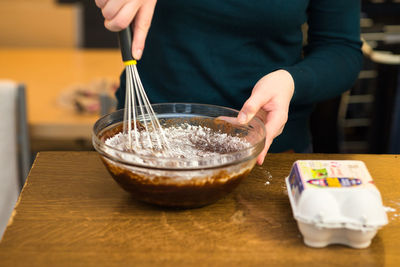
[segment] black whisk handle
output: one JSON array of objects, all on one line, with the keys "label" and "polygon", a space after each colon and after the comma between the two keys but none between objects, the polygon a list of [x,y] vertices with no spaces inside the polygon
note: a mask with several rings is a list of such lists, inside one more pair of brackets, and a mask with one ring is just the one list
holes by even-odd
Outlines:
[{"label": "black whisk handle", "polygon": [[132,30],[130,26],[128,26],[128,27],[118,33],[118,37],[123,61],[125,62],[127,61],[134,60],[133,56],[132,55]]}]

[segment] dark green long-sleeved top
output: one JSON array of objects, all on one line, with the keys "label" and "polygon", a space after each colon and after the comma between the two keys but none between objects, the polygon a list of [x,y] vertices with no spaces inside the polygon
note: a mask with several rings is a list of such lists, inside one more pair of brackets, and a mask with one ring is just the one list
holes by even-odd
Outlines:
[{"label": "dark green long-sleeved top", "polygon": [[[249,1],[231,0],[218,1],[212,0],[158,0],[143,56],[138,65],[139,72],[146,91],[152,103],[169,102],[192,102],[214,104],[240,109],[251,93],[252,88],[261,77],[277,69],[286,69],[293,76],[295,83],[295,91],[290,108],[288,121],[283,132],[272,144],[270,152],[279,152],[287,150],[302,151],[310,145],[310,136],[308,126],[308,119],[314,103],[333,97],[350,88],[356,78],[362,63],[361,45],[359,32],[360,0],[253,0]],[[121,77],[121,87],[117,94],[120,103],[119,107],[123,107],[125,91],[125,73]],[[308,36],[307,45],[303,47],[302,25],[308,22]]]}]

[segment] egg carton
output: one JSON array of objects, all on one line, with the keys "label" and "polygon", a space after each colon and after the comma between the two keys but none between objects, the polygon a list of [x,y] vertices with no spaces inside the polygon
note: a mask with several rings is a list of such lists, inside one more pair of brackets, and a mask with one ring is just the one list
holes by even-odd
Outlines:
[{"label": "egg carton", "polygon": [[285,179],[292,210],[305,244],[311,247],[323,247],[333,244],[341,244],[356,248],[367,248],[379,229],[388,223],[387,215],[383,206],[380,193],[365,165],[362,161],[344,160],[299,160],[293,164],[290,175]]}]

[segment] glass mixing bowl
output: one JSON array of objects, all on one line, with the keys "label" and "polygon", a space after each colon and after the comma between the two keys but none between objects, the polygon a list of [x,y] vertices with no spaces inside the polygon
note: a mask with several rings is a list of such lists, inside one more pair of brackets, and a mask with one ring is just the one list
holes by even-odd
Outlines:
[{"label": "glass mixing bowl", "polygon": [[257,118],[253,118],[248,124],[242,125],[229,123],[229,118],[237,117],[238,111],[233,109],[213,105],[181,103],[152,104],[157,117],[164,127],[176,126],[186,123],[193,125],[206,126],[216,131],[243,138],[250,143],[249,147],[230,153],[220,154],[210,157],[205,157],[193,159],[160,157],[142,155],[133,151],[124,151],[110,146],[105,143],[107,139],[122,131],[124,110],[119,110],[104,116],[95,123],[93,130],[93,144],[111,175],[122,188],[131,193],[135,199],[157,205],[175,207],[198,207],[212,203],[231,192],[252,169],[256,162],[257,157],[264,147],[265,141],[265,129],[263,123]]}]

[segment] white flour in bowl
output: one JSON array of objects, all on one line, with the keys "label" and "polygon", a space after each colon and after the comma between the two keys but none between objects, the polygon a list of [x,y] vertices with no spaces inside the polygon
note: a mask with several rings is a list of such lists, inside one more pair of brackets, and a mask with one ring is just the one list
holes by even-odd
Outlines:
[{"label": "white flour in bowl", "polygon": [[[164,133],[169,145],[168,153],[168,157],[188,159],[203,158],[240,151],[251,146],[251,144],[243,138],[216,131],[206,127],[190,125],[186,123],[179,126],[164,128]],[[149,131],[137,131],[138,146],[136,146],[134,130],[131,132],[132,140],[132,150],[141,155],[158,157],[163,156],[162,150],[157,144],[156,133]],[[122,133],[118,133],[105,141],[105,144],[119,150],[130,151],[129,147],[128,134]],[[147,139],[151,137],[151,142]]]}]

